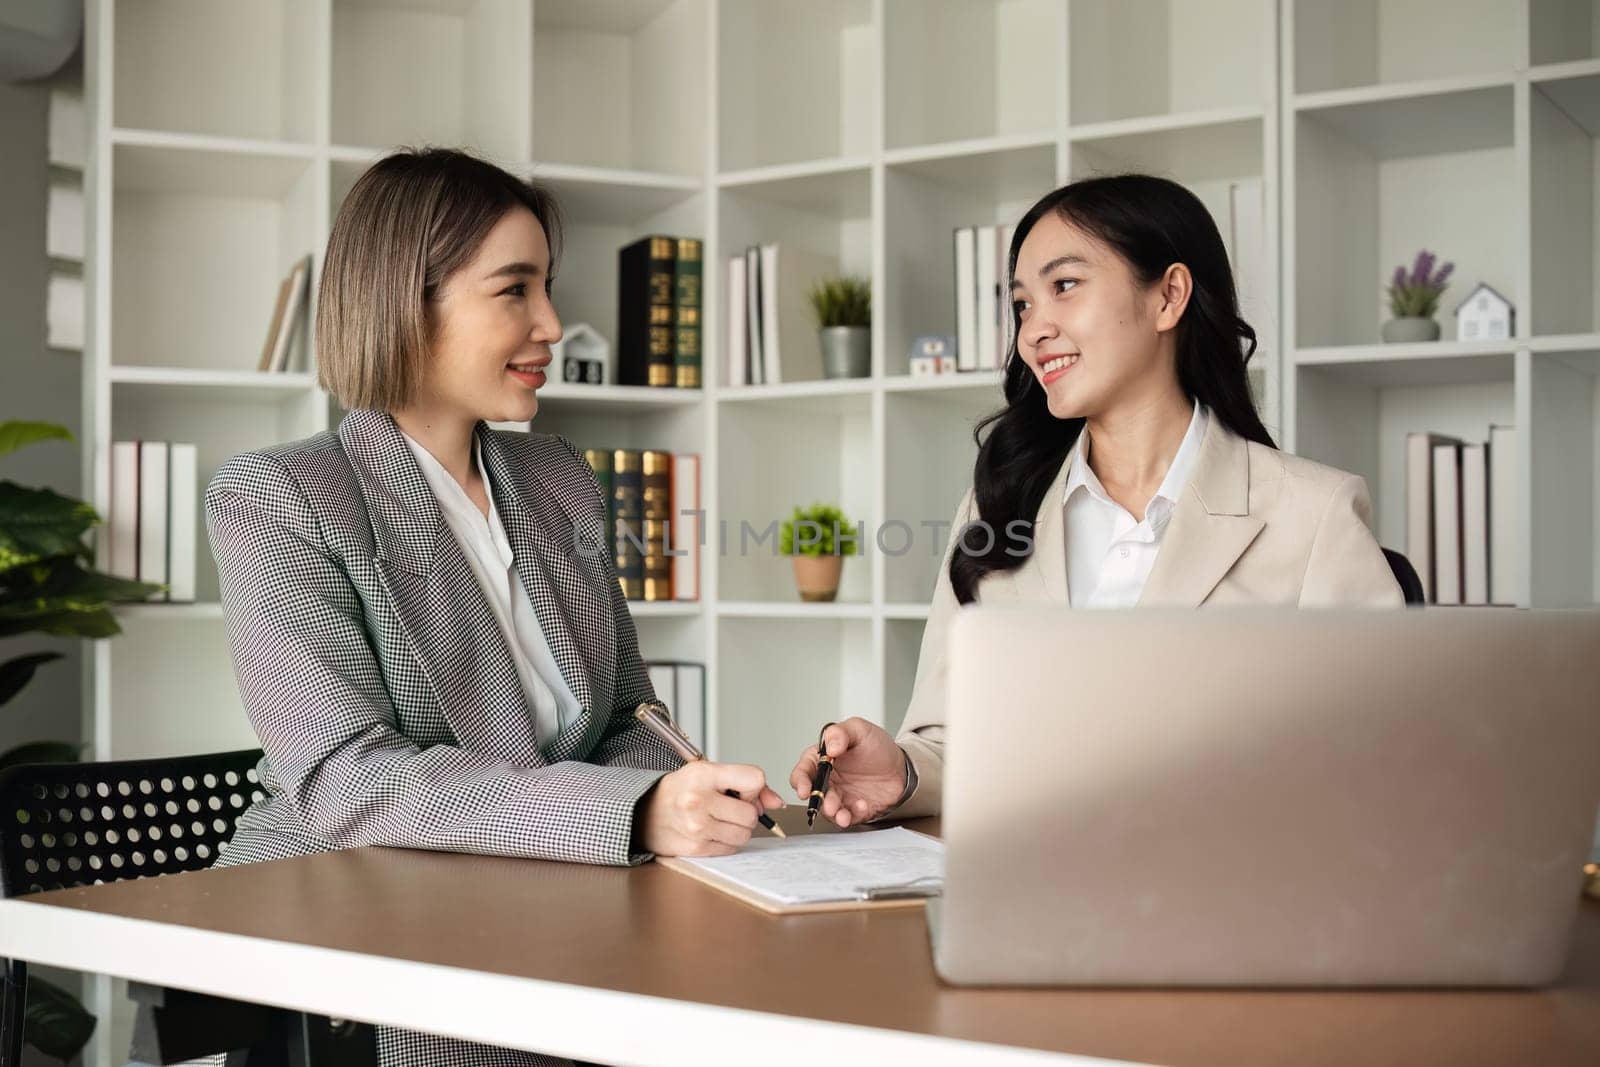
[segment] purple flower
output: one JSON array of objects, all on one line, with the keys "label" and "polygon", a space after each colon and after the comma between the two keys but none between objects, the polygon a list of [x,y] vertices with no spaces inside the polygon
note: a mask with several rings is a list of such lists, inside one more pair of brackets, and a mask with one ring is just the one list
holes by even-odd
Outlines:
[{"label": "purple flower", "polygon": [[1404,265],[1398,265],[1395,269],[1391,284],[1396,287],[1400,287],[1406,285],[1406,273]]}]

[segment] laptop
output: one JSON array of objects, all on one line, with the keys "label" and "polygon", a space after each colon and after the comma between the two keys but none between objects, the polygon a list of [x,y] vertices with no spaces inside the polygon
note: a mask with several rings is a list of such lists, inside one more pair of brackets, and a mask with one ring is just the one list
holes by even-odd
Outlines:
[{"label": "laptop", "polygon": [[1600,613],[1466,609],[1378,612],[1253,609],[1089,611],[1003,606],[966,609],[955,618],[950,650],[943,835],[947,850],[944,895],[929,911],[937,972],[958,984],[1162,986],[1537,986],[1553,981],[1564,965],[1600,803]]}]

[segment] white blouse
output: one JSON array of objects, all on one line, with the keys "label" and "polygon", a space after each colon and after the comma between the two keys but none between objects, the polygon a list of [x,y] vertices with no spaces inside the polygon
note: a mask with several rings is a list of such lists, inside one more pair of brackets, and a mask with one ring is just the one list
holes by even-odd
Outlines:
[{"label": "white blouse", "polygon": [[1155,563],[1171,513],[1189,482],[1210,415],[1197,401],[1188,429],[1159,488],[1146,507],[1142,522],[1110,497],[1088,462],[1090,443],[1087,427],[1080,435],[1072,453],[1071,466],[1064,490],[1064,526],[1067,561],[1068,600],[1071,607],[1118,608],[1136,605]]},{"label": "white blouse", "polygon": [[541,750],[547,750],[562,728],[577,719],[582,712],[553,657],[530,600],[514,567],[515,557],[496,507],[478,443],[474,437],[474,458],[489,501],[489,513],[485,517],[458,482],[427,449],[401,431],[485,595],[490,608],[504,636],[529,708],[533,711]]}]

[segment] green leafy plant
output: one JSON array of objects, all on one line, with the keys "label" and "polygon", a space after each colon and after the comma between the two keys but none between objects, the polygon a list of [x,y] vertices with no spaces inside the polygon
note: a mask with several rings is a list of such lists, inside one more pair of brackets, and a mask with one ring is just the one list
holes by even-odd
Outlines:
[{"label": "green leafy plant", "polygon": [[842,326],[867,327],[871,322],[871,287],[867,280],[849,276],[829,276],[819,280],[809,289],[808,298],[820,327],[825,328]]},{"label": "green leafy plant", "polygon": [[[162,587],[108,576],[87,566],[93,557],[83,535],[102,520],[90,505],[45,489],[31,489],[0,479],[0,639],[33,632],[72,637],[104,638],[121,632],[109,604],[121,600],[144,600]],[[30,979],[23,1039],[49,1056],[69,1061],[84,1047],[97,1021],[70,992],[35,976]],[[0,660],[0,706],[10,702],[31,681],[39,667],[61,658],[59,652],[32,652]],[[0,458],[35,443],[53,440],[73,441],[68,429],[44,422],[8,421],[0,424]],[[19,763],[76,761],[80,748],[64,742],[44,741],[21,745],[0,755],[0,769]]]},{"label": "green leafy plant", "polygon": [[780,529],[780,552],[785,555],[827,556],[831,555],[852,556],[859,552],[857,527],[847,519],[840,508],[818,503],[808,508],[796,507],[791,518],[783,522]]}]

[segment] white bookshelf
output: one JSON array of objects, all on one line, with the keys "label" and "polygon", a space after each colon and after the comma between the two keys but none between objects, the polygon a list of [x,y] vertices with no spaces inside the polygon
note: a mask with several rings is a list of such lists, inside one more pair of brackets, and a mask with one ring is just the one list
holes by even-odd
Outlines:
[{"label": "white bookshelf", "polygon": [[[973,422],[1001,403],[999,374],[910,379],[906,351],[916,335],[954,333],[952,229],[1015,220],[1036,197],[1070,178],[1130,168],[1180,179],[1216,210],[1233,182],[1259,180],[1264,206],[1263,288],[1247,313],[1261,341],[1252,376],[1266,423],[1286,448],[1363,473],[1372,485],[1382,541],[1403,548],[1402,438],[1415,428],[1484,436],[1491,421],[1520,427],[1521,603],[1600,603],[1600,270],[1600,2],[1591,0],[613,0],[88,0],[85,484],[97,508],[108,505],[108,443],[140,435],[197,442],[203,483],[230,454],[334,427],[342,412],[316,387],[310,337],[300,337],[287,375],[254,372],[279,279],[300,255],[320,257],[335,213],[362,170],[394,145],[466,145],[553,188],[569,223],[555,294],[565,324],[588,322],[615,342],[617,248],[652,232],[705,238],[704,390],[549,385],[534,427],[589,447],[654,447],[701,454],[709,531],[700,603],[639,604],[634,613],[646,657],[706,662],[710,747],[717,758],[759,763],[778,785],[821,721],[857,713],[897,727],[909,695],[946,526],[971,476]],[[201,553],[196,605],[126,607],[123,637],[93,646],[86,719],[96,758],[122,758],[254,745],[235,692],[209,553]],[[827,255],[873,284],[872,377],[741,389],[724,385],[724,261],[749,244],[779,241]],[[838,604],[800,604],[788,562],[763,545],[738,553],[741,521],[758,529],[817,499],[838,504],[897,548],[910,528],[910,550],[848,558]],[[1458,263],[1437,344],[1379,345],[1382,285],[1393,266],[1426,245]],[[1448,309],[1481,277],[1517,304],[1518,336],[1489,346],[1457,342]],[[90,1063],[105,1066],[126,1037],[124,1024],[103,1029]]]}]

